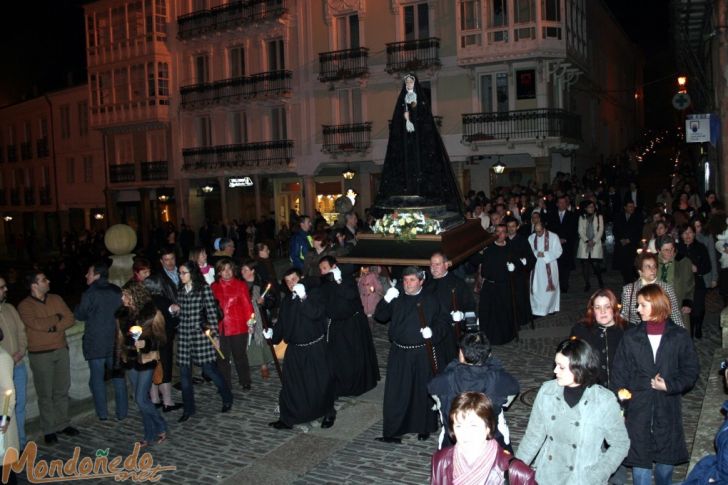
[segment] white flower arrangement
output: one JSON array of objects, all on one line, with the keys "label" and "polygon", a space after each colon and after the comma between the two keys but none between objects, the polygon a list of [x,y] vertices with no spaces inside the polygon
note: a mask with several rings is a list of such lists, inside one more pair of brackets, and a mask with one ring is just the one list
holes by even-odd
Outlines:
[{"label": "white flower arrangement", "polygon": [[439,234],[443,231],[438,220],[429,217],[421,212],[394,212],[390,214],[385,214],[382,218],[378,219],[372,228],[372,232],[384,235],[392,235],[403,241],[408,241],[415,238],[419,234]]}]

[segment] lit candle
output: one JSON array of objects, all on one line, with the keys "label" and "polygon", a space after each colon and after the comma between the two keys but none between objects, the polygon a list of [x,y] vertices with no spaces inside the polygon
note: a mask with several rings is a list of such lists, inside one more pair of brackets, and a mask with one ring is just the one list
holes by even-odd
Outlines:
[{"label": "lit candle", "polygon": [[266,288],[262,295],[261,294],[261,298],[263,298],[265,297],[267,293],[270,289],[272,285],[269,283],[266,287]]},{"label": "lit candle", "polygon": [[371,293],[374,293],[375,289],[374,286],[370,286],[369,290],[370,290]]},{"label": "lit candle", "polygon": [[4,399],[2,416],[8,416],[9,407],[10,403],[10,398],[13,393],[13,390],[9,389],[5,392],[5,397]]},{"label": "lit candle", "polygon": [[250,346],[252,342],[254,329],[256,321],[255,317],[255,313],[252,313],[247,323],[248,329],[248,336],[249,334],[248,342],[248,346]]},{"label": "lit candle", "polygon": [[210,329],[208,329],[204,332],[210,341],[212,345],[218,353],[220,357],[224,360],[225,358],[218,346],[216,344],[212,336],[211,337],[211,333]]},{"label": "lit candle", "polygon": [[130,335],[131,335],[135,342],[139,339],[142,333],[142,327],[137,325],[133,325],[129,330]]}]

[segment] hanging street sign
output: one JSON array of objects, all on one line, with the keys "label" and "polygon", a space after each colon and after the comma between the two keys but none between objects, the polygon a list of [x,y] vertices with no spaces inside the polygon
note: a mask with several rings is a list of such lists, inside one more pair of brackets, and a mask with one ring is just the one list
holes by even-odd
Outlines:
[{"label": "hanging street sign", "polygon": [[252,187],[254,184],[251,177],[240,177],[236,178],[229,178],[228,188],[247,187]]},{"label": "hanging street sign", "polygon": [[688,93],[678,93],[673,96],[672,100],[672,104],[675,109],[680,110],[684,110],[689,107],[691,103],[691,99]]}]

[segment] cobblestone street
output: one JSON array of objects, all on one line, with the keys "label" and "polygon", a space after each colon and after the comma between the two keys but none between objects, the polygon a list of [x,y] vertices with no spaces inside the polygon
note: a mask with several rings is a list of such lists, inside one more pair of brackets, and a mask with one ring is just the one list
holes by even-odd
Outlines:
[{"label": "cobblestone street", "polygon": [[[150,449],[155,463],[164,466],[176,466],[176,470],[162,473],[161,482],[178,484],[249,483],[265,484],[352,483],[405,483],[422,484],[428,482],[430,457],[436,448],[436,435],[425,442],[419,442],[414,435],[407,436],[400,446],[376,442],[374,438],[381,435],[381,408],[384,380],[371,392],[358,398],[341,400],[337,403],[338,417],[333,429],[322,430],[318,423],[296,427],[290,431],[277,431],[266,425],[274,419],[279,383],[272,370],[270,379],[264,382],[255,372],[252,391],[233,390],[236,398],[232,412],[220,414],[221,402],[212,384],[195,385],[197,414],[184,424],[176,423],[182,410],[166,414],[170,428],[168,442]],[[584,310],[587,294],[581,291],[581,276],[575,272],[572,276],[571,292],[562,296],[561,313],[536,320],[534,329],[522,329],[519,341],[494,349],[494,353],[521,382],[522,393],[507,413],[514,449],[519,442],[526,426],[535,394],[542,382],[551,378],[553,350]],[[51,447],[44,445],[39,435],[30,436],[39,440],[39,459],[69,459],[75,446],[81,446],[80,456],[96,456],[96,451],[109,449],[109,457],[126,456],[132,451],[134,440],[141,440],[142,424],[132,402],[129,418],[122,422],[97,420],[92,411],[76,416],[74,423],[81,431],[81,436],[73,439],[59,434],[59,443]],[[686,434],[691,447],[700,412],[711,359],[716,348],[720,347],[720,333],[718,327],[719,297],[709,293],[704,339],[696,342],[701,361],[701,378],[695,388],[683,399]],[[377,325],[374,334],[383,378],[385,377],[387,352],[386,325]],[[618,273],[609,272],[606,281],[612,289],[621,287]],[[688,469],[686,465],[676,469],[675,480],[679,481]],[[112,478],[91,483],[116,483]],[[181,403],[181,394],[175,390],[176,401]]]}]

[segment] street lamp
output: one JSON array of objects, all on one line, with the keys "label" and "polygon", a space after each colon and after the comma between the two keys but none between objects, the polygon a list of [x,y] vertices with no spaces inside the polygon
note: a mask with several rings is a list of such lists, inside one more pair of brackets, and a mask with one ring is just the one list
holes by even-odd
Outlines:
[{"label": "street lamp", "polygon": [[3,217],[4,221],[7,222],[11,222],[13,219],[13,217],[9,215],[7,215]]},{"label": "street lamp", "polygon": [[212,185],[206,185],[202,187],[201,188],[202,192],[203,192],[206,194],[213,192],[214,188]]},{"label": "street lamp", "polygon": [[687,76],[683,75],[679,75],[681,76],[678,76],[677,81],[679,89],[678,93],[684,93],[688,90],[686,90],[687,80]]},{"label": "street lamp", "polygon": [[492,167],[493,171],[498,175],[503,174],[506,168],[506,165],[501,162],[499,156],[499,160]]},{"label": "street lamp", "polygon": [[354,171],[349,168],[347,168],[347,170],[342,173],[342,177],[347,180],[352,180],[356,174]]}]

